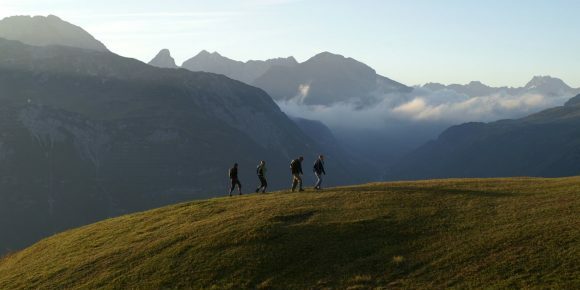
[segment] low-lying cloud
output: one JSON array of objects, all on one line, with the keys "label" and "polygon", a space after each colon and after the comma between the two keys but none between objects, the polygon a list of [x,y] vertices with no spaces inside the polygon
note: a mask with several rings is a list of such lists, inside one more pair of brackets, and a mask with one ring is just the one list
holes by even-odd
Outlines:
[{"label": "low-lying cloud", "polygon": [[420,123],[431,124],[437,123],[454,124],[476,121],[486,122],[510,118],[518,118],[544,109],[561,105],[573,96],[563,96],[557,97],[531,93],[526,93],[519,95],[510,95],[506,93],[500,93],[484,96],[470,97],[450,90],[432,91],[425,88],[416,87],[411,93],[403,94],[392,94],[381,96],[380,101],[374,105],[363,107],[349,103],[341,103],[330,106],[313,106],[304,104],[304,99],[308,97],[308,85],[301,86],[296,98],[278,103],[282,110],[292,116],[319,120],[334,129],[377,129],[392,126],[401,126],[405,124],[412,124],[416,125]]}]

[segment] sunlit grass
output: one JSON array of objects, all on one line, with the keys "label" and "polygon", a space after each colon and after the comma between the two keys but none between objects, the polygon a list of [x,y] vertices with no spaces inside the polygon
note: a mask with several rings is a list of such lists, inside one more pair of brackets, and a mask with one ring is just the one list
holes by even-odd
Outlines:
[{"label": "sunlit grass", "polygon": [[410,288],[561,288],[580,288],[580,178],[544,179],[513,178],[509,179],[483,179],[380,183],[332,189],[321,192],[290,193],[286,192],[199,201],[176,205],[108,220],[48,238],[23,251],[11,255],[0,261],[0,289],[35,288],[45,289],[64,288],[142,288],[289,289],[321,288],[364,289],[379,287]]}]

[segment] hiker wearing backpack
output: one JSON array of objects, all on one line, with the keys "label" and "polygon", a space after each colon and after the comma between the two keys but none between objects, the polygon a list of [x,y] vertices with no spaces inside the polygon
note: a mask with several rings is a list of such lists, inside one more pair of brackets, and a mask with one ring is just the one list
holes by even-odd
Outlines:
[{"label": "hiker wearing backpack", "polygon": [[304,159],[301,155],[300,157],[291,161],[290,167],[292,175],[293,180],[292,183],[292,192],[294,192],[296,188],[297,185],[299,185],[299,191],[304,191],[303,186],[302,177],[303,173],[302,168],[302,164],[301,164]]},{"label": "hiker wearing backpack", "polygon": [[316,178],[317,176],[317,181],[314,188],[316,190],[321,190],[322,176],[322,175],[326,175],[326,173],[324,167],[324,156],[322,155],[321,154],[314,164],[313,169],[313,173],[314,171]]},{"label": "hiker wearing backpack", "polygon": [[229,195],[230,196],[232,196],[232,193],[236,186],[237,186],[239,191],[239,195],[242,195],[242,190],[241,188],[242,186],[239,180],[238,175],[238,165],[239,164],[235,163],[232,168],[229,169],[229,176],[231,184]]},{"label": "hiker wearing backpack", "polygon": [[267,181],[265,176],[267,171],[266,164],[265,166],[265,161],[262,160],[258,166],[256,172],[258,177],[260,181],[260,185],[256,190],[255,192],[258,193],[261,189],[263,194],[264,193],[265,193],[267,186]]}]

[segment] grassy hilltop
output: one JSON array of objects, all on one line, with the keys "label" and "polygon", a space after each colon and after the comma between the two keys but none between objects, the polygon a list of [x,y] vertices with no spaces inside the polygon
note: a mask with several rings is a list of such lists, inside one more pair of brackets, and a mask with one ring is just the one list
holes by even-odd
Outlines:
[{"label": "grassy hilltop", "polygon": [[330,189],[323,192],[279,193],[215,199],[185,203],[112,219],[56,235],[0,260],[0,289],[35,288],[43,289],[74,288],[159,289],[163,288],[266,289],[348,288],[352,289],[385,288],[559,288],[580,289],[580,177],[555,179],[512,178],[504,179],[479,179],[384,183]]}]

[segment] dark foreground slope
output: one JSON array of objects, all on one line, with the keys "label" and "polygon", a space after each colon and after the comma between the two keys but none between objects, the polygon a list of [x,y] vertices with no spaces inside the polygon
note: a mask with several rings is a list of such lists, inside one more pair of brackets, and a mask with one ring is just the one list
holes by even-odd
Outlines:
[{"label": "dark foreground slope", "polygon": [[512,288],[527,287],[577,289],[580,285],[580,194],[580,177],[557,179],[532,179],[528,178],[453,180],[376,184],[333,189],[320,193],[307,192],[298,194],[280,193],[208,200],[176,205],[113,219],[63,233],[44,240],[27,249],[0,260],[0,289],[29,288],[51,289],[62,288],[145,288],[294,289],[317,288],[364,289],[379,286],[398,288]]}]

